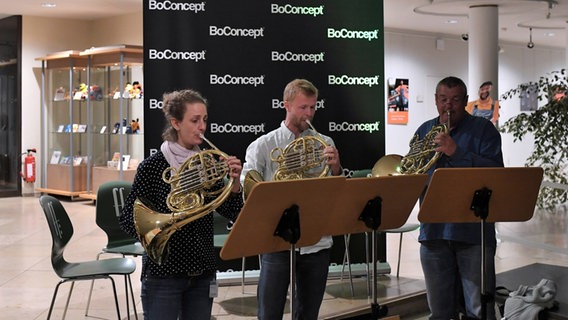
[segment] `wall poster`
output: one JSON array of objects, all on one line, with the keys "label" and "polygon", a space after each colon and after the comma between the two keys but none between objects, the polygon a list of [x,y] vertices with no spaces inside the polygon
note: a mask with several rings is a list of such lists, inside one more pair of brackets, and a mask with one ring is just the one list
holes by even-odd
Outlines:
[{"label": "wall poster", "polygon": [[388,84],[387,113],[387,118],[388,124],[408,124],[409,100],[409,79],[397,78],[389,78]]},{"label": "wall poster", "polygon": [[538,107],[538,89],[537,84],[530,84],[527,86],[522,88],[520,94],[520,111],[536,111]]}]

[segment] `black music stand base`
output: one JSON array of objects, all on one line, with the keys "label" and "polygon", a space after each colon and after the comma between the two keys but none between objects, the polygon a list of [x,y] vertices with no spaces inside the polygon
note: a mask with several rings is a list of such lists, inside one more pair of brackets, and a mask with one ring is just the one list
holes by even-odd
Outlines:
[{"label": "black music stand base", "polygon": [[372,261],[373,265],[372,269],[373,287],[372,294],[371,313],[353,317],[348,319],[378,319],[387,315],[388,313],[388,306],[379,306],[377,295],[377,231],[381,225],[382,211],[382,197],[376,197],[368,201],[358,220],[362,220],[368,228],[373,229],[372,234]]}]

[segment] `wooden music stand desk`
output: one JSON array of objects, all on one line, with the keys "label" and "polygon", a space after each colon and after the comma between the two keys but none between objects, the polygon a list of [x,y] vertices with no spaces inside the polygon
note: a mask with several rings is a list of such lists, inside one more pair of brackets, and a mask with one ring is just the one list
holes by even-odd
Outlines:
[{"label": "wooden music stand desk", "polygon": [[290,311],[293,316],[295,309],[294,297],[296,296],[295,282],[296,272],[296,246],[301,247],[312,245],[318,242],[323,235],[321,226],[323,221],[328,219],[327,215],[332,209],[345,185],[345,177],[340,176],[286,181],[259,182],[252,189],[220,253],[221,258],[227,260],[265,253],[290,250]]},{"label": "wooden music stand desk", "polygon": [[485,222],[512,222],[529,220],[533,214],[543,175],[543,169],[538,167],[502,168],[479,168],[440,168],[435,170],[433,174],[419,211],[418,220],[423,223],[481,223],[481,241],[482,247],[481,268],[482,272],[481,285],[482,319],[486,319],[486,303],[489,298],[485,292]]},{"label": "wooden music stand desk", "polygon": [[486,188],[491,190],[491,201],[488,201],[488,214],[485,222],[504,222],[527,221],[532,217],[543,176],[543,169],[538,167],[520,167],[518,168],[440,168],[435,170],[420,208],[418,218],[420,222],[431,223],[447,223],[480,222],[481,218],[474,215],[471,207],[475,191]]},{"label": "wooden music stand desk", "polygon": [[274,234],[283,213],[295,204],[299,208],[301,235],[296,244],[299,248],[317,243],[324,234],[321,231],[322,222],[328,219],[327,214],[331,211],[344,187],[345,177],[331,177],[284,181],[259,182],[252,189],[220,253],[222,259],[227,260],[286,250],[290,250],[290,243]]},{"label": "wooden music stand desk", "polygon": [[325,234],[338,235],[374,231],[359,218],[370,200],[380,197],[382,201],[380,209],[382,213],[378,231],[398,228],[406,222],[426,184],[428,176],[424,174],[404,175],[363,178],[353,178],[345,180],[345,188],[329,217],[326,221]]},{"label": "wooden music stand desk", "polygon": [[346,179],[345,188],[328,219],[328,223],[325,228],[325,234],[339,235],[372,231],[372,280],[373,278],[371,312],[363,316],[364,319],[377,319],[387,314],[389,309],[385,306],[379,306],[377,296],[377,232],[382,230],[398,228],[406,222],[426,184],[428,176],[424,174],[402,175]]}]

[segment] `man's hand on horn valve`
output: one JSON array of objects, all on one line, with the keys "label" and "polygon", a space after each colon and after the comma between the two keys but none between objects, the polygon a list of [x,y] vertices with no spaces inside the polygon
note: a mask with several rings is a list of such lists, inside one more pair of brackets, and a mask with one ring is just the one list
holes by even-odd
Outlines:
[{"label": "man's hand on horn valve", "polygon": [[435,147],[434,151],[439,152],[441,152],[448,156],[452,156],[454,154],[457,147],[454,141],[449,134],[445,133],[440,133],[434,138],[434,142],[436,145],[436,149]]},{"label": "man's hand on horn valve", "polygon": [[341,167],[338,149],[333,146],[327,146],[324,150],[324,156],[326,160],[326,164],[330,166],[333,175],[338,175],[340,174],[342,169]]}]

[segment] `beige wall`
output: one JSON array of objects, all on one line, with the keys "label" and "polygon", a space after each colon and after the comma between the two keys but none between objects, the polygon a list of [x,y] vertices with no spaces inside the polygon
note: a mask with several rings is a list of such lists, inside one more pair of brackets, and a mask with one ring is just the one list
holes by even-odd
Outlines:
[{"label": "beige wall", "polygon": [[[54,52],[70,50],[82,50],[93,47],[122,44],[135,45],[142,45],[143,41],[142,24],[142,12],[139,13],[117,16],[94,21],[88,21],[61,19],[27,16],[23,16],[22,41],[22,149],[37,148],[38,152],[36,157],[38,178],[42,175],[40,163],[42,159],[40,153],[41,139],[41,61],[34,60]],[[41,182],[37,180],[34,186],[23,184],[22,189],[22,194],[34,194],[34,187],[39,187]]]}]

